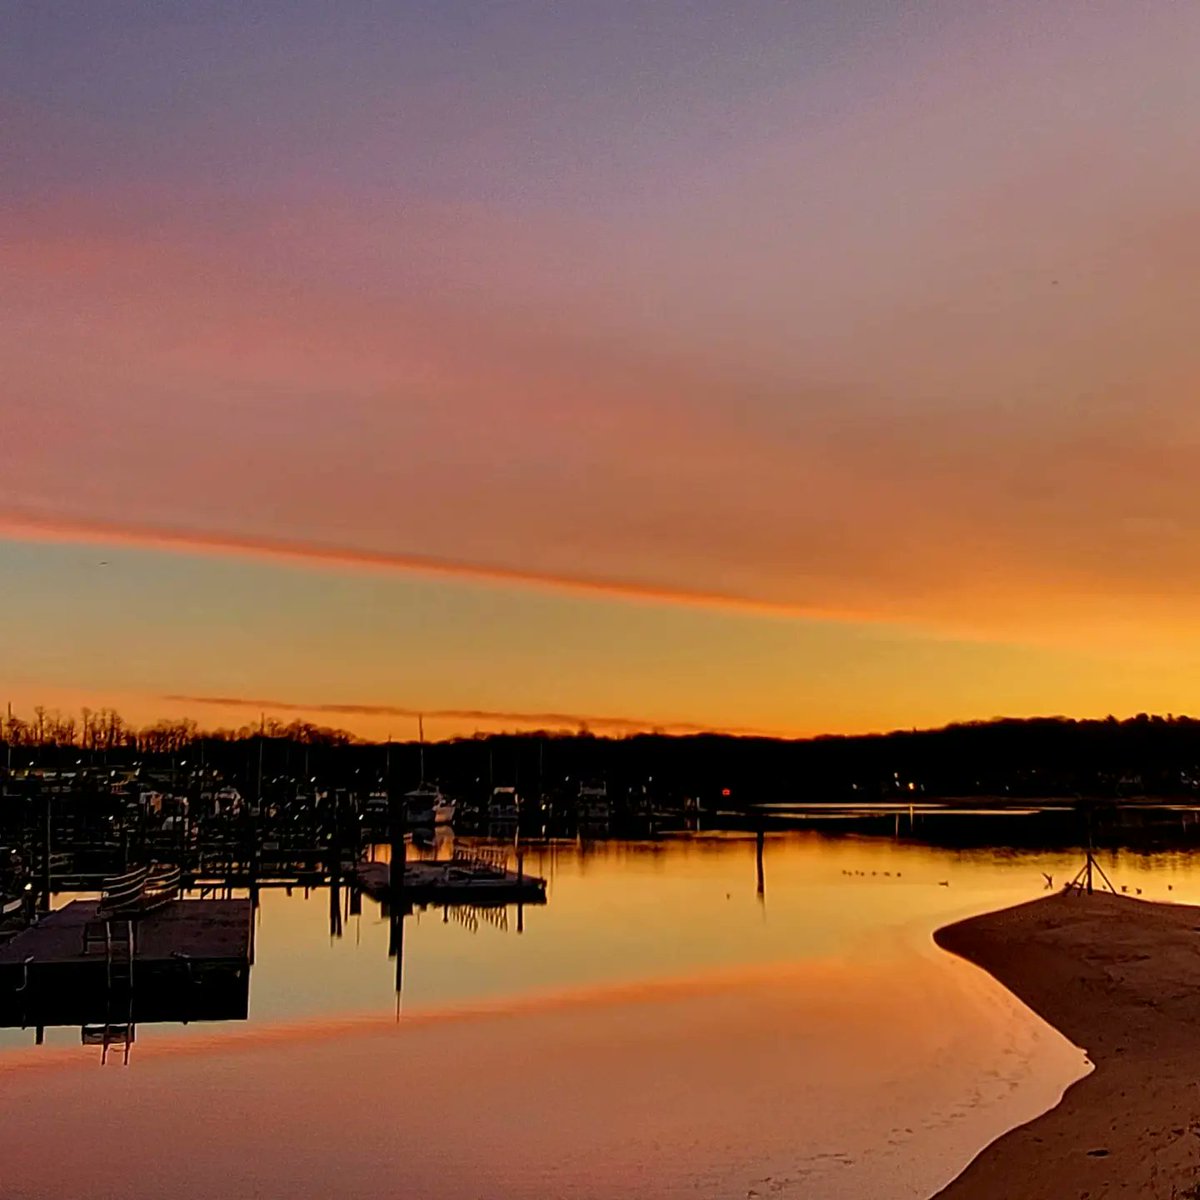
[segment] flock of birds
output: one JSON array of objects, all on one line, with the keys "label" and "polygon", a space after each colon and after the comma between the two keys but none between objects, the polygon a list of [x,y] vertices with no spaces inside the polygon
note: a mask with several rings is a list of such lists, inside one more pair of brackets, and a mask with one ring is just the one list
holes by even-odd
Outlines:
[{"label": "flock of birds", "polygon": [[[1043,872],[1043,877],[1046,881],[1045,890],[1052,890],[1054,885],[1054,878],[1052,874]],[[1122,883],[1120,890],[1122,894],[1128,894],[1130,891],[1130,886]],[[1143,894],[1143,888],[1134,886],[1133,890],[1134,894],[1139,896]],[[1169,892],[1173,892],[1173,884],[1168,883],[1165,889]],[[1065,888],[1070,885],[1064,885]]]},{"label": "flock of birds", "polygon": [[[852,870],[842,869],[842,876],[853,877],[880,877],[901,878],[903,874],[899,871],[892,872],[888,871],[872,871],[868,872],[860,870]],[[951,883],[947,880],[939,881],[938,886],[949,887]]]},{"label": "flock of birds", "polygon": [[[872,877],[901,878],[902,873],[898,871],[870,871],[842,869],[841,874],[846,877]],[[1045,883],[1045,890],[1054,890],[1054,877],[1051,873],[1042,872]],[[938,886],[945,887],[950,887],[950,880],[938,880]],[[1129,885],[1121,885],[1120,892],[1127,895],[1130,891]],[[1138,896],[1143,895],[1143,888],[1135,886],[1132,890]],[[1167,892],[1173,891],[1173,884],[1167,884]]]}]

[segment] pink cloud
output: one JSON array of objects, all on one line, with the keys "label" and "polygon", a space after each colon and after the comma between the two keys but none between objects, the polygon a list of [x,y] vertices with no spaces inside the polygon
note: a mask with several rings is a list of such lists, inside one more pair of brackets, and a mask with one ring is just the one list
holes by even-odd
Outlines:
[{"label": "pink cloud", "polygon": [[[882,107],[844,119],[818,142],[821,172],[804,176],[806,142],[777,137],[730,187],[646,218],[314,195],[283,203],[196,202],[132,189],[13,213],[0,260],[13,296],[0,337],[7,365],[0,508],[66,536],[110,536],[440,570],[818,615],[910,622],[945,630],[1022,633],[1195,619],[1193,462],[1197,450],[1194,217],[1200,181],[1156,125],[1140,139],[1085,136],[1087,111],[1053,113],[1025,139],[984,107],[1033,122],[1051,84],[1040,78],[1023,91],[992,67],[980,99],[946,110],[934,85],[906,97],[919,122]],[[1089,74],[1074,82],[1114,122],[1122,115]]]}]

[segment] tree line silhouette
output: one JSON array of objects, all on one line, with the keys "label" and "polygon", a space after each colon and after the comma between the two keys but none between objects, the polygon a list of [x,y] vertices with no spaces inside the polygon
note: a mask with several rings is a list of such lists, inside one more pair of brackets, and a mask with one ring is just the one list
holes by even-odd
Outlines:
[{"label": "tree line silhouette", "polygon": [[[1200,786],[1200,719],[1141,714],[1127,719],[1080,720],[1058,717],[965,722],[933,729],[789,739],[711,734],[673,735],[646,733],[607,738],[589,733],[536,732],[479,734],[426,745],[424,776],[461,795],[511,784],[529,793],[571,792],[583,781],[605,781],[611,789],[647,790],[663,797],[696,798],[710,808],[775,801],[833,801],[960,796],[1055,797],[1195,794]],[[264,777],[350,786],[412,786],[422,774],[417,742],[373,743],[338,729],[268,718],[233,729],[203,730],[192,720],[162,721],[138,728],[111,709],[83,710],[77,718],[38,707],[29,718],[9,713],[0,728],[12,769],[141,764],[204,767],[251,788]]]}]

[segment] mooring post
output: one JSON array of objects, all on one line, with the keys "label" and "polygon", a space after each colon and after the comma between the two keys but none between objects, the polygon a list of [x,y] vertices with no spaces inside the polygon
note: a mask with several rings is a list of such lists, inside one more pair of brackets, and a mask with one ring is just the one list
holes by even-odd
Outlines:
[{"label": "mooring post", "polygon": [[398,1020],[400,1015],[403,980],[403,961],[404,957],[403,936],[403,927],[404,915],[402,910],[398,908],[393,908],[390,920],[390,952],[395,959],[395,974],[394,987],[396,998],[396,1011]]},{"label": "mooring post", "polygon": [[263,832],[259,827],[260,817],[251,812],[244,831],[246,841],[238,852],[242,862],[247,863],[251,886],[256,890],[261,871],[263,850],[262,846]]},{"label": "mooring post", "polygon": [[765,882],[763,857],[765,837],[764,826],[760,823],[756,831],[756,862],[757,884],[757,894],[761,899],[765,894]]},{"label": "mooring post", "polygon": [[179,833],[176,860],[182,872],[186,869],[186,856],[189,834],[190,812],[190,806],[186,797],[178,799],[176,809]]},{"label": "mooring post", "polygon": [[341,938],[343,930],[341,908],[341,867],[342,855],[341,842],[342,836],[341,797],[336,794],[334,798],[332,827],[328,866],[330,885],[330,938]]},{"label": "mooring post", "polygon": [[1088,896],[1093,894],[1093,851],[1092,810],[1088,808],[1086,816],[1087,838],[1086,879],[1086,888]]},{"label": "mooring post", "polygon": [[407,803],[403,796],[399,796],[389,787],[387,791],[390,844],[389,878],[390,932],[389,953],[396,959],[395,987],[397,1002],[397,1019],[399,1019],[403,972],[403,932],[404,910],[403,890],[405,881],[406,855],[405,833],[407,821]]},{"label": "mooring post", "polygon": [[49,913],[51,907],[52,875],[51,855],[52,851],[52,797],[47,791],[44,795],[44,821],[43,888],[41,900],[41,912]]},{"label": "mooring post", "polygon": [[403,887],[406,861],[406,849],[405,838],[407,814],[407,805],[403,796],[397,796],[389,787],[388,794],[389,832],[390,846],[389,884],[393,902],[399,906],[400,892]]},{"label": "mooring post", "polygon": [[387,791],[390,844],[389,885],[388,903],[390,911],[389,920],[389,954],[396,960],[395,975],[396,1011],[398,1021],[400,1016],[403,975],[403,936],[404,908],[403,891],[405,879],[406,856],[405,833],[407,818],[407,803],[403,796],[397,796],[389,786]]},{"label": "mooring post", "polygon": [[341,906],[341,897],[340,878],[335,870],[330,876],[330,904],[329,908],[330,926],[330,938],[341,938],[343,933]]},{"label": "mooring post", "polygon": [[517,934],[523,933],[524,924],[523,913],[523,852],[518,831],[516,842],[517,892]]}]

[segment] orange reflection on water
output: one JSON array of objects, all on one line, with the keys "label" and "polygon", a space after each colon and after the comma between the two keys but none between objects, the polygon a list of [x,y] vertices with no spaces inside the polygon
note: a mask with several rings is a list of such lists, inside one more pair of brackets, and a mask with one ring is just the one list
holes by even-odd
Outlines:
[{"label": "orange reflection on water", "polygon": [[[919,1195],[953,1172],[982,1140],[1049,1105],[1062,1081],[1026,1087],[1030,1057],[1044,1053],[1077,1067],[1079,1058],[979,974],[950,960],[922,959],[925,968],[879,970],[847,960],[823,960],[670,983],[611,988],[408,1021],[294,1025],[220,1043],[161,1042],[129,1071],[18,1071],[5,1077],[7,1115],[0,1136],[6,1178],[22,1196],[160,1196],[168,1188],[190,1194],[323,1196],[340,1192],[428,1197],[656,1194],[742,1195],[756,1183],[801,1195]],[[872,1180],[904,1183],[905,1190],[860,1190]],[[59,1152],[67,1130],[73,1153]]]},{"label": "orange reflection on water", "polygon": [[[472,932],[433,910],[406,921],[404,1017],[396,1024],[385,923],[366,905],[359,930],[331,942],[321,926],[328,894],[265,894],[250,1025],[140,1037],[132,1069],[99,1070],[77,1051],[24,1051],[0,1059],[7,1103],[0,1144],[6,1185],[33,1199],[78,1195],[146,1198],[172,1191],[295,1198],[343,1193],[435,1198],[656,1195],[918,1196],[930,1195],[992,1137],[1044,1110],[1083,1069],[1082,1056],[985,975],[931,947],[930,929],[959,912],[1025,898],[1040,886],[1045,856],[1015,862],[892,843],[797,837],[767,840],[765,898],[757,897],[753,841],[728,839],[531,852],[526,866],[551,878],[549,905],[526,910],[524,934],[485,925]],[[17,1070],[66,1060],[90,1070]],[[73,1153],[60,1153],[65,1130]]]}]

